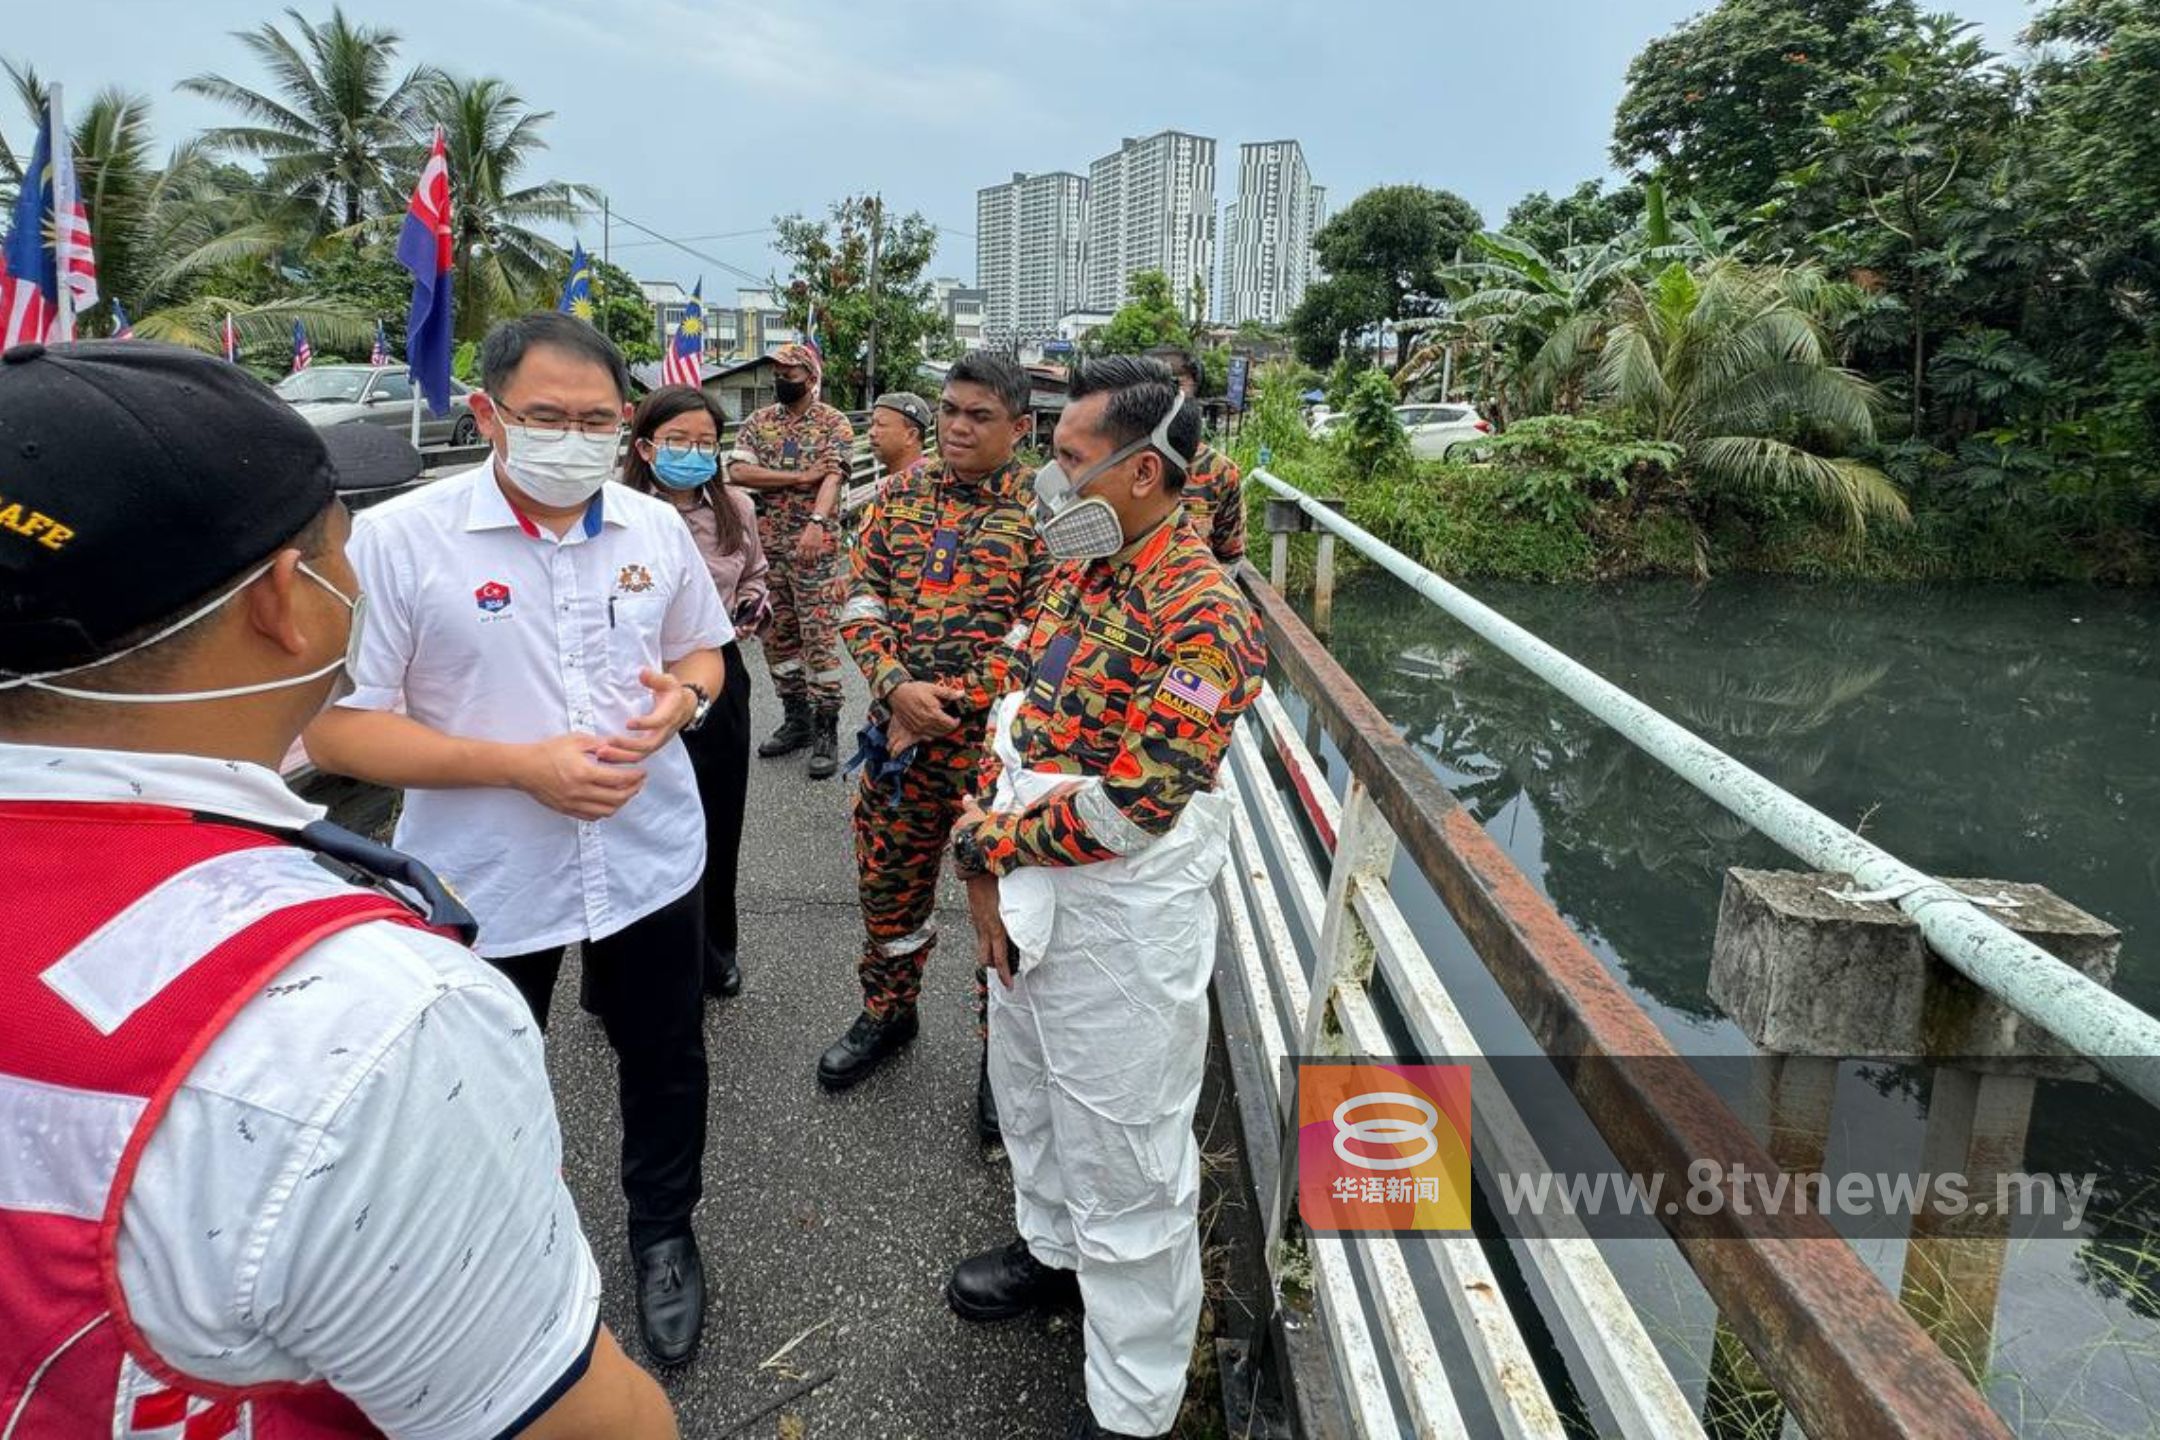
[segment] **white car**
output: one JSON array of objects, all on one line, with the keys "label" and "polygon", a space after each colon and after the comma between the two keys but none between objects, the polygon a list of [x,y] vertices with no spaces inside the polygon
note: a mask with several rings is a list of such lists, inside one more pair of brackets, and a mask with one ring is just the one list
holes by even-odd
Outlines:
[{"label": "white car", "polygon": [[[1465,444],[1483,439],[1493,433],[1492,426],[1481,418],[1471,405],[1452,402],[1427,402],[1400,405],[1394,408],[1409,437],[1413,453],[1420,459],[1442,459]],[[1315,438],[1323,438],[1339,430],[1347,418],[1344,412],[1324,412],[1314,417],[1311,432]]]}]

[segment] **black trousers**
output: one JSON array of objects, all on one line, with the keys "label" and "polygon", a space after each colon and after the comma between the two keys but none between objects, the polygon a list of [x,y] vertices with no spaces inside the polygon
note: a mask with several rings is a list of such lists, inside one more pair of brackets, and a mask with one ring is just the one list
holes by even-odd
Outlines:
[{"label": "black trousers", "polygon": [[[607,938],[584,942],[583,953],[596,1010],[617,1060],[622,1131],[621,1176],[628,1207],[629,1238],[633,1251],[690,1232],[690,1215],[700,1198],[707,1123],[708,1071],[703,1025],[703,918],[700,892],[696,889]],[[556,950],[491,960],[517,986],[544,1032],[564,951]]]},{"label": "black trousers", "polygon": [[751,681],[738,644],[732,642],[722,650],[726,668],[725,683],[702,727],[682,736],[694,769],[706,825],[707,861],[703,885],[706,948],[726,954],[738,950],[737,875],[745,811],[751,748]]}]

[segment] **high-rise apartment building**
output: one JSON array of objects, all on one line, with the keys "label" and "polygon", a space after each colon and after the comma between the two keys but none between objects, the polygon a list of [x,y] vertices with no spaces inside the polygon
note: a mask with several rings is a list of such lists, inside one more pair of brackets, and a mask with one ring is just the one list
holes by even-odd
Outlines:
[{"label": "high-rise apartment building", "polygon": [[992,347],[1054,334],[1059,316],[1080,307],[1086,292],[1082,267],[1089,182],[1074,173],[1054,172],[1031,175],[1016,172],[1010,182],[978,191],[977,287],[983,291],[983,337]]},{"label": "high-rise apartment building", "polygon": [[1223,317],[1229,323],[1280,323],[1297,307],[1316,272],[1311,240],[1326,217],[1325,188],[1313,184],[1298,141],[1247,143],[1240,148],[1239,195],[1224,224]]},{"label": "high-rise apartment building", "polygon": [[1200,293],[1200,318],[1212,313],[1215,264],[1215,140],[1175,131],[1165,131],[1143,139],[1125,138],[1118,150],[1095,161],[1089,170],[1085,302],[1089,310],[1112,313],[1132,298],[1130,278],[1144,269],[1164,272],[1181,310],[1189,307],[1196,283]]}]

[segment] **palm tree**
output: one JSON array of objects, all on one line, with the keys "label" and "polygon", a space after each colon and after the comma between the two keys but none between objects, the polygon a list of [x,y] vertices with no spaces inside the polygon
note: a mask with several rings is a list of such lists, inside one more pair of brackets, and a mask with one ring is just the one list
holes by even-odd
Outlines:
[{"label": "palm tree", "polygon": [[220,153],[258,156],[264,161],[263,183],[274,192],[309,202],[319,211],[323,232],[350,230],[372,214],[397,207],[396,183],[416,169],[414,140],[422,99],[433,72],[421,66],[393,79],[393,62],[400,35],[388,29],[354,25],[335,7],[328,22],[318,26],[290,8],[285,12],[298,33],[296,41],[272,23],[234,35],[264,63],[272,83],[260,91],[213,73],[181,81],[180,89],[225,103],[245,116],[248,123],[211,130],[203,137]]},{"label": "palm tree", "polygon": [[426,117],[443,129],[452,192],[456,270],[454,308],[456,332],[463,339],[483,335],[492,316],[503,309],[534,302],[559,278],[565,257],[562,249],[529,228],[532,224],[574,221],[583,206],[597,204],[599,194],[588,187],[550,180],[520,186],[519,175],[547,145],[539,132],[553,112],[531,110],[502,80],[441,77],[427,88]]},{"label": "palm tree", "polygon": [[1829,281],[1816,266],[1753,266],[1719,258],[1692,270],[1675,260],[1646,281],[1624,279],[1614,296],[1593,382],[1594,393],[1625,410],[1644,437],[1681,446],[1687,468],[1710,483],[1742,490],[1810,491],[1838,509],[1852,535],[1862,534],[1869,519],[1909,520],[1905,498],[1880,470],[1849,455],[1873,442],[1879,399],[1874,386],[1830,362],[1826,337],[1832,317],[1853,301],[1849,287]]},{"label": "palm tree", "polygon": [[1495,231],[1476,235],[1469,241],[1481,258],[1451,266],[1442,274],[1458,294],[1451,309],[1464,334],[1498,357],[1506,410],[1521,414],[1556,409],[1572,412],[1580,407],[1585,381],[1601,345],[1606,321],[1605,303],[1620,281],[1640,267],[1645,244],[1639,230],[1595,246],[1571,247],[1554,260],[1523,239]]}]

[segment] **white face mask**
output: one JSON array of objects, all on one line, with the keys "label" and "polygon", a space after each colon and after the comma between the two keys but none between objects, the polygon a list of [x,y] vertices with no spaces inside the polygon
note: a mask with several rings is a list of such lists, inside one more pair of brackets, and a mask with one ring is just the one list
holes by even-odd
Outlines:
[{"label": "white face mask", "polygon": [[509,423],[497,408],[498,421],[505,435],[506,451],[502,463],[509,480],[534,500],[551,508],[570,509],[587,503],[614,474],[620,442],[620,434],[587,435],[577,431],[546,431]]},{"label": "white face mask", "polygon": [[243,697],[312,683],[349,667],[358,649],[367,596],[350,597],[303,561],[297,569],[342,601],[351,613],[345,652],[333,662],[306,674],[244,686],[197,692],[146,694],[113,693],[55,685],[50,680],[106,666],[159,643],[196,624],[224,606],[272,568],[274,559],[259,567],[218,598],[154,634],[122,650],[83,665],[38,674],[0,678],[0,690],[28,687],[80,700],[132,704],[199,702]]},{"label": "white face mask", "polygon": [[1084,496],[1085,489],[1116,466],[1146,450],[1154,449],[1184,469],[1191,463],[1170,445],[1169,428],[1185,406],[1183,393],[1149,434],[1128,444],[1075,477],[1066,476],[1061,466],[1054,461],[1038,472],[1035,481],[1035,526],[1051,555],[1058,560],[1094,560],[1114,555],[1125,544],[1122,526],[1113,507],[1099,496]]}]

